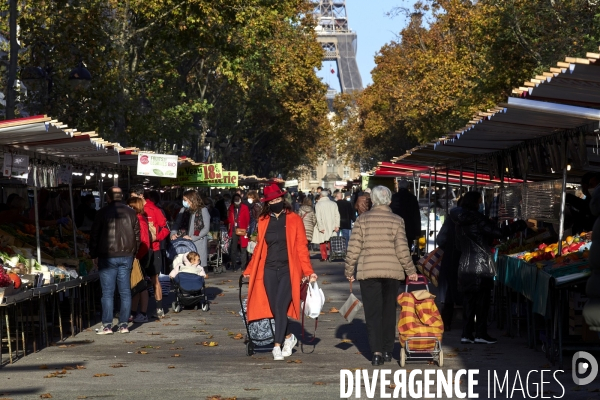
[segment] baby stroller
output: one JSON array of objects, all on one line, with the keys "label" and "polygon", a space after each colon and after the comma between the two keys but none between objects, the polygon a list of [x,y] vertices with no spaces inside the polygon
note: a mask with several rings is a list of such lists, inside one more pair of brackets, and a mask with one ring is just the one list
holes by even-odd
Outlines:
[{"label": "baby stroller", "polygon": [[[434,296],[429,293],[427,277],[419,275],[419,279],[415,281],[406,280],[405,292],[398,295],[397,302],[401,305],[400,319],[398,323],[399,338],[401,346],[400,359],[400,366],[404,367],[406,362],[415,359],[436,361],[439,367],[443,367],[443,351],[441,347],[441,340],[443,335],[444,327],[441,315],[434,301]],[[410,285],[425,285],[426,289],[412,292],[407,292]]]},{"label": "baby stroller", "polygon": [[252,356],[255,352],[255,346],[266,346],[274,343],[275,322],[274,319],[264,319],[247,323],[247,299],[242,299],[242,287],[249,284],[248,282],[244,282],[243,274],[239,279],[239,298],[241,309],[239,313],[243,320],[247,331],[246,344],[246,356]]},{"label": "baby stroller", "polygon": [[185,272],[179,272],[172,280],[172,286],[177,298],[172,304],[172,310],[176,313],[180,312],[184,306],[193,306],[196,311],[199,304],[203,312],[209,310],[209,303],[205,291],[205,285],[204,278],[196,274]]},{"label": "baby stroller", "polygon": [[168,246],[166,252],[166,256],[170,264],[172,264],[176,257],[180,254],[191,252],[196,252],[198,251],[195,245],[191,240],[181,238],[177,238],[179,239],[172,240]]}]

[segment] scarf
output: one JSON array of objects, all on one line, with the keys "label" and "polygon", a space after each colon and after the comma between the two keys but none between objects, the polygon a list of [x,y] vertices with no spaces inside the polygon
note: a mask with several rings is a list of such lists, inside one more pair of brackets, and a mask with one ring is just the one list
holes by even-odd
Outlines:
[{"label": "scarf", "polygon": [[192,236],[199,236],[195,233],[199,233],[204,228],[204,224],[202,214],[202,209],[198,209],[195,213],[194,224],[194,228],[193,232],[189,232],[190,222],[191,217],[192,213],[188,210],[183,211],[182,220],[178,232],[178,236],[183,236],[187,235]]}]

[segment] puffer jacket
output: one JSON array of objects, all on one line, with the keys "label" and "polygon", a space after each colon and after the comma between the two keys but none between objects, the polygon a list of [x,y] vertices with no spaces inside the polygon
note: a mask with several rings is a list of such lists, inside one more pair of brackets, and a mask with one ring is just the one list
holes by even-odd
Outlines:
[{"label": "puffer jacket", "polygon": [[[600,218],[597,218],[594,224],[592,234],[593,241],[591,246],[589,262],[591,271],[591,275],[588,279],[586,287],[586,293],[589,298],[584,307],[583,314],[586,322],[591,330],[600,332],[600,247],[599,243],[600,233]],[[591,213],[596,216],[600,215],[600,184],[593,191],[591,200],[589,205]]]},{"label": "puffer jacket", "polygon": [[505,238],[519,231],[525,230],[527,226],[524,221],[520,220],[514,223],[500,227],[495,222],[478,212],[456,207],[449,214],[456,226],[456,243],[461,253],[458,270],[458,289],[462,291],[475,291],[493,286],[493,278],[488,276],[490,258],[492,257],[491,246],[493,239]]},{"label": "puffer jacket", "polygon": [[380,205],[374,207],[369,211],[361,215],[356,221],[351,235],[346,257],[345,274],[348,277],[356,275],[356,279],[361,280],[376,278],[386,278],[402,280],[408,275],[417,273],[408,247],[403,219],[391,212],[390,206]]},{"label": "puffer jacket", "polygon": [[116,202],[112,202],[97,212],[90,234],[90,257],[95,258],[132,257],[136,255],[140,246],[140,226],[138,218],[135,211],[122,203]]},{"label": "puffer jacket", "polygon": [[300,208],[298,213],[302,220],[306,231],[306,235],[308,242],[311,242],[312,240],[314,228],[316,224],[316,216],[314,211],[312,207],[308,205],[302,205]]}]

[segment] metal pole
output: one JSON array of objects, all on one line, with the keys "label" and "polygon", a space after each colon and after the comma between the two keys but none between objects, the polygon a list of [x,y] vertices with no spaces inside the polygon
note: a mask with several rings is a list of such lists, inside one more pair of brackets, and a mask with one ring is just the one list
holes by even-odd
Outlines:
[{"label": "metal pole", "polygon": [[560,214],[559,229],[558,252],[559,255],[562,254],[562,242],[564,234],[564,215],[566,200],[566,194],[567,174],[567,170],[566,165],[563,169],[562,189],[561,198],[561,203]]},{"label": "metal pole", "polygon": [[17,40],[17,24],[18,14],[17,0],[9,0],[9,25],[10,45],[9,54],[10,52],[6,96],[7,94],[5,115],[7,119],[15,119],[15,112],[16,92],[14,86],[15,86],[18,64],[17,65],[19,46]]},{"label": "metal pole", "polygon": [[446,168],[446,195],[445,212],[446,216],[448,215],[449,207],[449,170],[447,166]]},{"label": "metal pole", "polygon": [[429,174],[429,182],[428,201],[428,205],[427,222],[426,243],[426,251],[429,252],[429,246],[430,226],[431,204],[432,181],[432,174],[430,169]]},{"label": "metal pole", "polygon": [[477,181],[478,175],[477,177],[478,171],[478,165],[477,161],[475,161],[474,178],[474,190],[477,190]]},{"label": "metal pole", "polygon": [[[437,190],[436,191],[436,192],[434,200],[434,233],[433,231],[434,237],[434,249],[437,237],[437,201],[438,195]],[[437,174],[437,170],[435,170],[434,175],[434,184],[436,185],[436,189],[437,189]]]},{"label": "metal pole", "polygon": [[416,196],[417,187],[416,182],[416,178],[414,170],[413,173],[413,188],[414,192],[413,192]]},{"label": "metal pole", "polygon": [[419,174],[418,181],[418,189],[416,194],[418,202],[420,200],[420,196],[421,182],[421,177]]},{"label": "metal pole", "polygon": [[69,192],[70,198],[71,214],[72,222],[73,234],[74,246],[75,258],[78,258],[77,239],[76,230],[77,232],[77,227],[75,223],[75,218],[74,205],[73,198],[72,183],[73,182],[69,181]]},{"label": "metal pole", "polygon": [[41,252],[40,233],[39,216],[38,207],[37,178],[37,166],[34,165],[34,169],[33,174],[34,178],[33,182],[34,186],[34,210],[35,222],[36,234],[37,256],[37,261],[41,266]]},{"label": "metal pole", "polygon": [[460,194],[462,197],[463,187],[463,167],[461,164],[460,171],[460,180],[459,184],[460,190]]}]

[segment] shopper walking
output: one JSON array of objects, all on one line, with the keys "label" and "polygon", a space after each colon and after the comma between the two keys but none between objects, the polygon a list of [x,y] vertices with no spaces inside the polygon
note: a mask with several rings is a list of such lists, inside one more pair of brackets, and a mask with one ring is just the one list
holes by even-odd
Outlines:
[{"label": "shopper walking", "polygon": [[450,212],[450,216],[456,225],[456,240],[461,252],[458,270],[458,289],[464,294],[463,307],[463,328],[461,344],[478,343],[492,344],[498,341],[494,338],[487,334],[488,316],[491,298],[491,292],[494,282],[495,268],[492,267],[492,259],[491,244],[494,239],[505,238],[519,231],[525,230],[528,225],[525,221],[520,220],[508,225],[498,226],[483,214],[483,202],[481,194],[475,190],[465,193],[461,203],[461,207],[456,207]]},{"label": "shopper walking", "polygon": [[[147,276],[146,270],[152,256],[150,232],[146,215],[144,211],[144,200],[136,197],[130,197],[126,204],[135,211],[137,216],[140,227],[140,245],[137,253],[135,257],[139,262],[143,272]],[[143,323],[148,322],[147,312],[149,299],[148,291],[146,289],[134,295],[131,302],[131,315],[130,322],[139,323]],[[138,304],[140,308],[140,312],[138,314]]]},{"label": "shopper walking", "polygon": [[257,245],[253,257],[244,273],[249,280],[247,315],[249,321],[271,318],[275,319],[275,333],[273,354],[274,360],[280,361],[291,354],[297,340],[293,334],[288,333],[288,317],[299,320],[300,312],[300,285],[303,278],[308,276],[311,281],[316,281],[317,277],[311,266],[304,227],[300,217],[292,212],[290,204],[284,201],[282,197],[285,193],[275,183],[264,188],[264,207],[259,220]]},{"label": "shopper walking", "polygon": [[391,362],[395,339],[396,321],[396,299],[401,281],[406,278],[415,281],[418,277],[407,244],[404,221],[392,212],[389,206],[391,199],[391,191],[383,186],[376,186],[372,191],[373,206],[372,210],[358,218],[354,226],[346,257],[345,274],[350,283],[357,279],[360,284],[370,349],[373,354],[371,364],[377,366],[387,362]]},{"label": "shopper walking", "polygon": [[408,190],[409,182],[403,178],[398,183],[398,192],[392,195],[392,201],[390,207],[392,212],[404,219],[406,233],[409,249],[412,250],[412,246],[415,244],[415,240],[420,236],[421,230],[421,218],[419,204],[417,197]]},{"label": "shopper walking", "polygon": [[140,245],[140,227],[137,215],[132,209],[121,203],[123,199],[123,193],[119,187],[112,187],[107,191],[108,205],[99,210],[94,221],[90,235],[90,256],[97,261],[102,291],[102,328],[97,334],[112,334],[114,296],[115,286],[118,287],[121,303],[119,314],[119,333],[129,333],[127,325],[131,310],[131,297],[130,278],[133,259],[137,252]]},{"label": "shopper walking", "polygon": [[262,211],[262,207],[257,191],[252,190],[247,193],[247,201],[249,205],[250,213],[250,222],[248,232],[248,236],[249,238],[257,232],[259,218]]},{"label": "shopper walking", "polygon": [[355,208],[357,212],[358,216],[359,216],[366,212],[370,210],[372,206],[371,195],[371,189],[367,188],[360,194],[359,194],[355,203]]},{"label": "shopper walking", "polygon": [[238,254],[242,271],[246,268],[248,239],[247,231],[249,227],[250,219],[250,212],[247,206],[242,203],[242,199],[240,194],[235,194],[233,197],[233,202],[230,207],[228,216],[229,226],[229,234],[232,239],[230,247],[230,257],[231,267],[234,271],[237,270]]},{"label": "shopper walking", "polygon": [[330,200],[328,190],[325,189],[321,191],[321,195],[315,207],[316,218],[317,222],[313,234],[312,243],[320,244],[321,262],[329,260],[330,240],[331,236],[332,236],[339,231],[340,223],[340,215],[336,203]]},{"label": "shopper walking", "polygon": [[301,218],[305,228],[307,241],[309,242],[309,247],[313,236],[314,230],[316,223],[316,216],[313,207],[313,202],[309,197],[305,197],[301,206],[299,210],[298,214]]},{"label": "shopper walking", "polygon": [[183,205],[171,230],[171,240],[182,238],[190,240],[194,243],[200,258],[200,266],[207,270],[208,264],[208,234],[210,230],[210,224],[211,220],[209,212],[203,201],[199,195],[195,190],[189,190],[183,193]]},{"label": "shopper walking", "polygon": [[146,270],[152,282],[156,304],[156,313],[154,317],[159,318],[163,318],[165,314],[163,309],[162,300],[162,288],[158,277],[163,269],[163,255],[161,249],[161,242],[168,237],[170,232],[167,226],[167,222],[163,213],[152,200],[144,196],[144,189],[142,185],[133,186],[130,193],[131,197],[136,197],[144,199],[144,210],[147,216],[149,224],[149,228],[151,233],[151,242],[152,256]]},{"label": "shopper walking", "polygon": [[337,192],[335,197],[336,199],[336,203],[340,216],[340,227],[341,235],[346,239],[346,245],[349,243],[352,225],[356,219],[356,212],[350,203],[344,199],[344,194],[341,192]]}]

